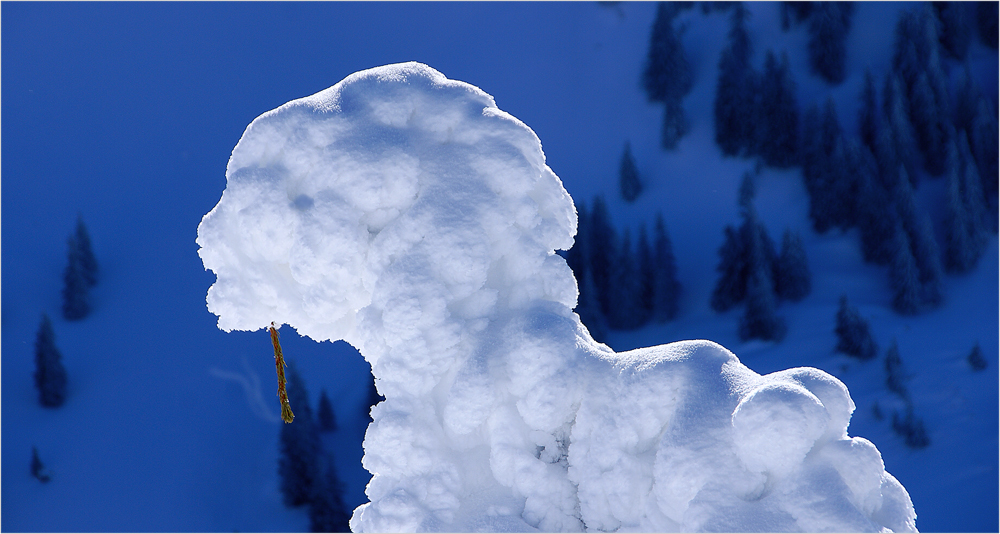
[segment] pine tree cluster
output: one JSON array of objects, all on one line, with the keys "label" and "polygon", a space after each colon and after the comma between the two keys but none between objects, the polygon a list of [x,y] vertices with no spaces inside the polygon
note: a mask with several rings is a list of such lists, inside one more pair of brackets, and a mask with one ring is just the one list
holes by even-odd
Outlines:
[{"label": "pine tree cluster", "polygon": [[597,341],[604,340],[607,329],[625,330],[639,328],[650,320],[662,322],[675,318],[678,310],[678,302],[681,289],[676,277],[676,266],[671,243],[662,216],[657,215],[651,243],[644,224],[640,227],[637,243],[633,246],[630,231],[626,229],[621,237],[611,224],[603,198],[597,196],[594,200],[590,212],[582,202],[577,205],[579,222],[576,244],[563,254],[577,279],[580,292],[576,311]]},{"label": "pine tree cluster", "polygon": [[324,390],[319,406],[318,417],[314,418],[307,391],[301,376],[290,361],[288,367],[287,393],[290,404],[295,407],[296,415],[294,422],[281,425],[279,467],[280,487],[285,505],[292,507],[308,505],[311,532],[349,532],[349,515],[343,501],[343,486],[337,475],[332,453],[323,447],[321,433],[331,426],[335,428],[332,410]]},{"label": "pine tree cluster", "polygon": [[895,338],[886,353],[885,360],[885,367],[887,376],[886,383],[888,389],[904,401],[905,407],[903,414],[894,409],[892,424],[894,431],[904,439],[906,445],[911,448],[918,449],[926,447],[930,444],[930,439],[927,433],[923,420],[914,414],[913,404],[906,386],[907,377],[899,352],[897,343]]},{"label": "pine tree cluster", "polygon": [[846,57],[846,38],[849,33],[854,4],[850,2],[833,2],[823,1],[814,3],[809,15],[809,34],[808,49],[810,66],[813,72],[832,84],[839,84],[845,79],[846,73],[845,63]]}]

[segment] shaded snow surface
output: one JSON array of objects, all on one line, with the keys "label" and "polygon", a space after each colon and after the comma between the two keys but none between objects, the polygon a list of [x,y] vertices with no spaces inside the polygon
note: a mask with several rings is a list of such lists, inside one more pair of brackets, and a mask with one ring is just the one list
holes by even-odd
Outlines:
[{"label": "shaded snow surface", "polygon": [[594,341],[573,311],[578,291],[571,270],[554,251],[572,246],[577,219],[572,200],[546,162],[539,139],[525,124],[497,108],[491,95],[419,63],[404,63],[358,72],[325,91],[289,103],[252,121],[232,153],[222,200],[200,223],[198,241],[202,260],[218,277],[207,298],[223,330],[256,330],[278,321],[318,341],[343,339],[357,347],[372,366],[378,388],[387,400],[375,407],[365,440],[364,466],[374,475],[366,491],[371,502],[356,509],[350,525],[360,531],[562,531],[591,530],[842,531],[915,530],[915,514],[907,492],[886,470],[873,443],[846,434],[854,404],[842,382],[819,369],[799,368],[761,376],[746,367],[727,349],[709,341],[687,341],[617,353]]}]

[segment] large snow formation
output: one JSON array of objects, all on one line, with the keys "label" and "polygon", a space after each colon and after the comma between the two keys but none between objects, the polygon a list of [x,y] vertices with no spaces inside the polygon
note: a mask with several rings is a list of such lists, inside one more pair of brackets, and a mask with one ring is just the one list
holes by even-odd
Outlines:
[{"label": "large snow formation", "polygon": [[355,531],[574,531],[578,530],[667,531],[914,531],[916,518],[907,491],[887,472],[873,443],[846,435],[854,405],[844,384],[824,372],[806,367],[760,376],[742,364],[730,351],[710,341],[689,341],[620,353],[594,341],[573,311],[578,291],[571,271],[554,250],[571,248],[577,224],[574,203],[545,161],[539,140],[528,126],[497,108],[491,95],[417,62],[359,71],[328,89],[265,113],[251,123],[230,156],[224,196],[198,227],[199,256],[218,277],[206,299],[222,330],[257,330],[276,320],[316,340],[345,340],[357,347],[371,365],[384,401],[375,407],[365,440],[364,466],[374,475],[366,490],[371,502],[356,509],[350,524]]}]

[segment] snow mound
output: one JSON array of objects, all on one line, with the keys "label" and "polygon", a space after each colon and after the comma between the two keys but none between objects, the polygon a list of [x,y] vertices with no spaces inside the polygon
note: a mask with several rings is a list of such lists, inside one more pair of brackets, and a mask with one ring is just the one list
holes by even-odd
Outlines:
[{"label": "snow mound", "polygon": [[355,73],[325,91],[289,103],[252,121],[232,153],[223,197],[197,229],[203,264],[218,276],[206,299],[222,330],[257,330],[277,321],[317,340],[344,339],[358,348],[371,365],[384,401],[375,407],[365,440],[364,466],[374,475],[366,491],[371,502],[356,509],[350,525],[355,531],[697,531],[844,531],[915,530],[915,515],[907,491],[886,471],[873,444],[846,434],[854,405],[843,383],[820,370],[799,368],[760,377],[724,348],[710,341],[688,341],[617,354],[594,341],[573,311],[578,291],[571,270],[554,251],[571,247],[576,229],[576,209],[558,177],[547,167],[539,139],[527,126],[498,108],[489,94],[418,63],[401,63]]}]

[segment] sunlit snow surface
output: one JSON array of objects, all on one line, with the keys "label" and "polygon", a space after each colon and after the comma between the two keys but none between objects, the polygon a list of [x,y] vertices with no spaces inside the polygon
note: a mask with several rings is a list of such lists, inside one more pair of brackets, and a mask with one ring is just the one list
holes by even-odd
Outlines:
[{"label": "sunlit snow surface", "polygon": [[726,349],[710,341],[686,341],[617,354],[593,340],[572,311],[578,294],[572,272],[554,250],[570,248],[577,227],[573,201],[545,162],[539,139],[526,125],[496,107],[491,95],[415,62],[357,72],[331,88],[268,112],[253,121],[231,154],[222,201],[201,221],[198,238],[203,263],[219,277],[207,297],[222,330],[257,330],[276,320],[316,340],[344,339],[357,347],[372,366],[384,402],[376,407],[365,440],[364,466],[374,475],[366,491],[371,502],[356,509],[350,525],[357,531],[572,531],[576,530],[667,531],[913,531],[916,517],[906,490],[887,472],[873,443],[846,435],[854,405],[843,383],[820,369],[800,368],[759,376]]}]

